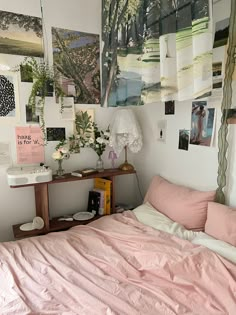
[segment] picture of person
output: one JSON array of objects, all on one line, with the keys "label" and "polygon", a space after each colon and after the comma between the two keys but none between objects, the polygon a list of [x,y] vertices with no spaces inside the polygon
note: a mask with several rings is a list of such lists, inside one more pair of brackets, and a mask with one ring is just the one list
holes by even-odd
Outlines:
[{"label": "picture of person", "polygon": [[230,124],[236,124],[236,108],[232,108],[234,109],[228,109],[227,112],[227,123]]},{"label": "picture of person", "polygon": [[204,123],[204,119],[206,115],[206,110],[204,109],[204,105],[196,105],[192,110],[192,115],[196,117],[195,118],[194,138],[192,139],[194,143],[199,144],[200,144],[201,138],[202,140],[202,135]]},{"label": "picture of person", "polygon": [[191,125],[190,144],[208,146],[212,145],[211,144],[214,124],[215,110],[214,108],[207,108],[207,102],[205,101],[195,101],[192,105],[192,118]]}]

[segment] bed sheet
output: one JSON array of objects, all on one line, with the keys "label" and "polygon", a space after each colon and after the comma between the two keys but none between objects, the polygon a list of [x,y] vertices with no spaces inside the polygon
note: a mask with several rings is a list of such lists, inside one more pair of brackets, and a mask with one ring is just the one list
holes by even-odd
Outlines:
[{"label": "bed sheet", "polygon": [[210,236],[203,232],[197,232],[190,230],[188,230],[180,224],[173,221],[163,214],[156,210],[153,206],[147,202],[132,210],[139,221],[158,230],[166,232],[174,235],[186,240],[190,241],[194,244],[204,246],[225,258],[236,264],[236,247],[233,246],[223,241],[214,238]]},{"label": "bed sheet", "polygon": [[0,315],[44,314],[69,315],[75,314],[84,315],[134,315],[138,314],[157,315],[191,314],[198,315],[236,315],[236,266],[205,248],[165,232],[156,230],[139,222],[131,211],[104,217],[85,226],[77,226],[65,232],[53,233],[47,235],[14,242],[0,244]]},{"label": "bed sheet", "polygon": [[185,227],[178,223],[172,220],[165,215],[161,213],[153,207],[150,203],[147,202],[143,204],[134,209],[133,212],[139,221],[158,230],[170,233],[171,234],[175,235],[183,239],[191,241],[192,240],[197,236],[199,232],[195,232],[191,230],[186,229]]}]

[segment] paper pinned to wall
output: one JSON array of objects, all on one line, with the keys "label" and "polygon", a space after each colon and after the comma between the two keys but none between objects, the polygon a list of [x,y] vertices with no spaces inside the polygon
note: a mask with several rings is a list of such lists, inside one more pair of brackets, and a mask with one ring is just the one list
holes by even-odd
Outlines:
[{"label": "paper pinned to wall", "polygon": [[10,149],[10,145],[11,144],[7,143],[0,142],[0,167],[3,166],[7,166],[11,165],[12,160],[11,157]]},{"label": "paper pinned to wall", "polygon": [[74,120],[75,118],[74,102],[74,98],[72,97],[64,97],[63,100],[63,109],[61,113],[61,119],[66,120]]},{"label": "paper pinned to wall", "polygon": [[44,155],[43,136],[40,127],[36,126],[28,126],[26,127],[17,127],[15,128],[16,140],[17,162],[19,164],[32,164],[37,163],[44,162]]}]

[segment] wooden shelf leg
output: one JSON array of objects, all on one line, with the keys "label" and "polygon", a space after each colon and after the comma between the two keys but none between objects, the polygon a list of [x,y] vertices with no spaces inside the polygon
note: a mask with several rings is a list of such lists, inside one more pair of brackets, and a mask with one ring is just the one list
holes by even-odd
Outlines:
[{"label": "wooden shelf leg", "polygon": [[48,185],[47,183],[43,183],[34,186],[35,194],[35,195],[36,215],[42,217],[43,221],[44,220],[45,227],[48,231],[49,229],[49,204],[48,189]]}]

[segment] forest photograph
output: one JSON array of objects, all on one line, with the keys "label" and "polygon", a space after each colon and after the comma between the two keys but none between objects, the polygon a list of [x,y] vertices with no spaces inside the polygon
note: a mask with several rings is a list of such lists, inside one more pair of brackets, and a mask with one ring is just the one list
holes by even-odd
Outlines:
[{"label": "forest photograph", "polygon": [[117,1],[113,0],[103,0],[103,31],[102,38],[104,45],[102,57],[103,70],[102,87],[102,103],[108,103],[109,106],[128,105],[133,104],[140,105],[144,103],[143,97],[147,96],[148,92],[152,93],[158,90],[158,77],[160,56],[159,55],[159,33],[158,12],[159,0],[154,1],[144,0]]},{"label": "forest photograph", "polygon": [[54,72],[60,83],[65,96],[74,97],[74,104],[100,104],[100,60],[99,53],[100,55],[99,35],[87,33],[52,27],[53,58]]},{"label": "forest photograph", "polygon": [[[200,71],[202,62],[209,64],[211,54],[207,47],[203,47],[201,52],[189,51],[193,49],[193,41],[201,44],[209,36],[208,27],[210,22],[208,0],[197,0],[193,2],[189,0],[102,0],[102,40],[103,44],[102,61],[102,106],[116,106],[139,105],[156,101],[162,99],[162,95],[170,95],[177,94],[181,91],[183,99],[187,97],[186,92],[182,87],[186,82],[192,82],[188,79],[193,72],[193,63],[196,70],[197,76],[201,75]],[[208,89],[208,81],[206,86],[201,87],[197,86],[196,90],[200,90],[197,95],[206,93]],[[160,67],[164,62],[167,67],[166,71]],[[183,64],[182,69],[176,66]],[[177,75],[179,79],[176,87]]]}]

